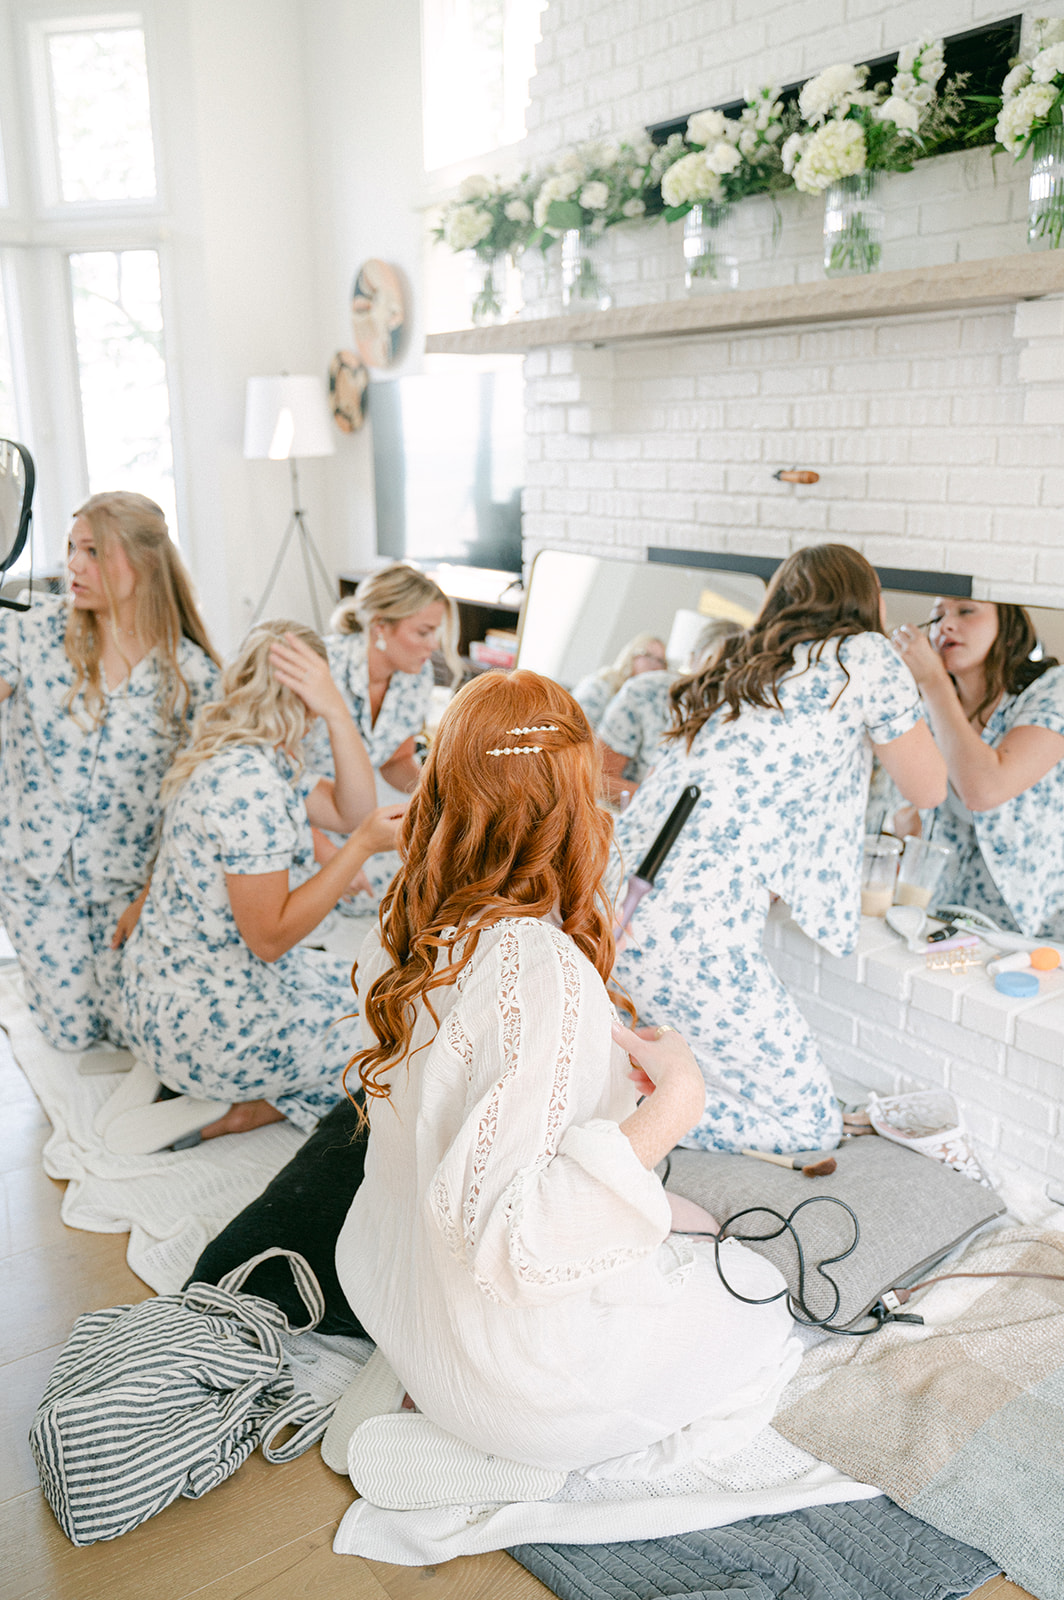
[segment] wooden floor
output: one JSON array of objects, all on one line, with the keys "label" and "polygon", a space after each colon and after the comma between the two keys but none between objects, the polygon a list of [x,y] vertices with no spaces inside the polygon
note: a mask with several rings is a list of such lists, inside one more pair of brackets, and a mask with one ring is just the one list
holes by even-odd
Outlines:
[{"label": "wooden floor", "polygon": [[[143,1299],[151,1292],[125,1266],[126,1235],[100,1235],[67,1229],[58,1219],[62,1185],[44,1176],[39,1156],[50,1127],[0,1033],[0,1302],[0,1553],[0,1600],[242,1600],[294,1600],[522,1600],[544,1600],[550,1592],[503,1553],[454,1560],[437,1568],[404,1568],[331,1553],[333,1534],[352,1496],[351,1485],[328,1470],[315,1450],[288,1466],[269,1466],[256,1454],[234,1477],[200,1501],[180,1500],[161,1515],[117,1541],[77,1550],[62,1536],[39,1490],[26,1436],[33,1410],[74,1318],[87,1309]],[[980,1600],[1024,1600],[1025,1592],[998,1577],[978,1591]]]}]

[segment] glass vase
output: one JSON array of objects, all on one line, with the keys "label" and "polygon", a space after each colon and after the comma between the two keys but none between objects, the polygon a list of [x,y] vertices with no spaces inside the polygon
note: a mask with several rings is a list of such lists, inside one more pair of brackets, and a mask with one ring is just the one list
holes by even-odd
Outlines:
[{"label": "glass vase", "polygon": [[599,251],[602,235],[583,229],[566,231],[562,237],[562,300],[564,309],[570,312],[589,309],[608,309],[613,301],[607,286]]},{"label": "glass vase", "polygon": [[823,233],[825,274],[829,276],[861,274],[878,270],[881,261],[884,212],[876,196],[876,173],[863,171],[837,180],[826,188]]},{"label": "glass vase", "polygon": [[699,294],[738,289],[738,263],[732,235],[732,208],[728,203],[707,203],[693,206],[684,219],[683,246],[685,265],[685,283],[688,294]]},{"label": "glass vase", "polygon": [[488,258],[479,256],[475,250],[466,252],[468,286],[471,305],[471,319],[476,326],[489,326],[507,321],[510,309],[508,303],[509,273],[507,257],[503,254]]},{"label": "glass vase", "polygon": [[1064,125],[1054,125],[1037,130],[1031,141],[1032,165],[1029,183],[1028,208],[1028,247],[1032,249],[1060,249],[1064,238]]}]

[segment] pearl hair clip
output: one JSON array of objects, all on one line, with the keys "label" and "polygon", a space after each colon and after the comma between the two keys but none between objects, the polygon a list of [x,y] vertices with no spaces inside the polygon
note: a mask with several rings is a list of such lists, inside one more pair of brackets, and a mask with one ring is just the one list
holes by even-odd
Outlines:
[{"label": "pearl hair clip", "polygon": [[[486,753],[491,756],[522,754],[541,753],[543,749],[539,744],[530,746],[504,747],[489,749]],[[544,724],[525,727],[518,727],[507,730],[509,736],[523,736],[544,731],[559,731],[557,725]]]}]

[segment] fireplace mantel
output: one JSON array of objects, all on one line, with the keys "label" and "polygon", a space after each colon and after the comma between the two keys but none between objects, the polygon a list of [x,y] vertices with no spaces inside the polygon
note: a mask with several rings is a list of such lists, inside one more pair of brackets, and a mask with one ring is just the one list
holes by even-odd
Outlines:
[{"label": "fireplace mantel", "polygon": [[607,345],[892,316],[952,311],[1013,302],[1064,292],[1064,252],[1058,250],[694,297],[639,306],[613,308],[426,335],[425,353],[479,354],[525,352],[536,348],[572,344]]}]

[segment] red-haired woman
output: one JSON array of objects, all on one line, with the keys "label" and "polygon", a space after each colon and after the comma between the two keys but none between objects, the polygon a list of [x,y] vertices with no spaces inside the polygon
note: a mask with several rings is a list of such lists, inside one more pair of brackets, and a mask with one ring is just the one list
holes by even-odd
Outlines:
[{"label": "red-haired woman", "polygon": [[[670,1237],[671,1205],[653,1169],[701,1114],[705,1087],[690,1050],[671,1028],[633,1033],[616,1022],[605,985],[615,957],[610,912],[600,888],[610,846],[610,821],[597,803],[602,777],[592,730],[576,702],[561,687],[531,672],[485,675],[464,688],[448,708],[402,829],[403,866],[381,908],[381,934],[368,940],[356,972],[365,1047],[355,1058],[372,1114],[366,1172],[337,1245],[337,1268],[347,1299],[424,1417],[396,1418],[396,1449],[418,1451],[418,1429],[440,1429],[460,1461],[491,1456],[559,1473],[624,1456],[623,1474],[631,1479],[687,1459],[736,1450],[766,1422],[798,1355],[784,1304],[749,1305],[729,1295],[715,1269],[711,1244]],[[772,1265],[730,1240],[722,1246],[722,1265],[735,1289],[752,1300],[776,1294],[783,1282]],[[445,1501],[462,1497],[460,1472],[441,1487]]]}]

